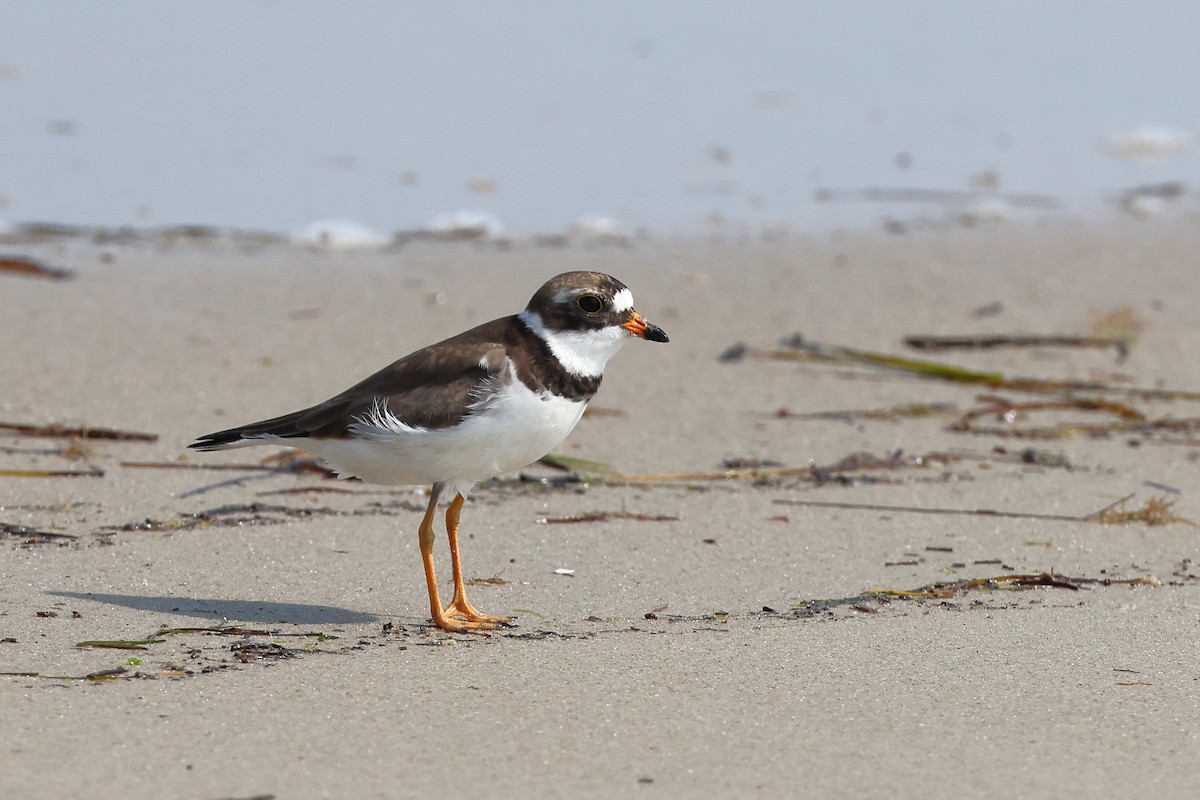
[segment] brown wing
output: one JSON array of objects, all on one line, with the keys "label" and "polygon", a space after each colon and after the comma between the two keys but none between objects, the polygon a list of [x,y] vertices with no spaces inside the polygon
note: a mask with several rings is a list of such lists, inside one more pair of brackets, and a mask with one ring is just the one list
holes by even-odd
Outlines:
[{"label": "brown wing", "polygon": [[453,426],[464,418],[468,407],[487,383],[502,377],[507,365],[505,342],[507,329],[517,322],[511,317],[489,323],[404,357],[329,400],[301,411],[204,436],[189,447],[204,450],[218,449],[262,436],[328,438],[344,436],[349,425],[370,412],[376,403],[384,402],[388,411],[407,425],[435,429]]}]

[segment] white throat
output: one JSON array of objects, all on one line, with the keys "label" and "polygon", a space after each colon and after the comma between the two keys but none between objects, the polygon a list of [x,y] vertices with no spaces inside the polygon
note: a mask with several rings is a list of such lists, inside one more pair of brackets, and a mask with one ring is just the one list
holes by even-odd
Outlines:
[{"label": "white throat", "polygon": [[579,377],[602,377],[605,366],[630,336],[626,330],[616,325],[596,330],[578,331],[557,331],[547,329],[538,313],[526,309],[520,313],[519,318],[526,326],[547,344],[551,352],[568,372]]}]

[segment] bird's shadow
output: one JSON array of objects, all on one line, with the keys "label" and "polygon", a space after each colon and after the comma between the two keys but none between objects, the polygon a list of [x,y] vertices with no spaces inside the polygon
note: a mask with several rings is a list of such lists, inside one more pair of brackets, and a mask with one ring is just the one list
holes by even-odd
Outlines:
[{"label": "bird's shadow", "polygon": [[381,617],[373,614],[336,607],[254,600],[211,599],[167,596],[148,596],[48,590],[47,594],[70,599],[97,602],[129,608],[139,611],[194,617],[217,623],[227,620],[244,622],[313,625],[318,624],[359,624],[379,621]]}]

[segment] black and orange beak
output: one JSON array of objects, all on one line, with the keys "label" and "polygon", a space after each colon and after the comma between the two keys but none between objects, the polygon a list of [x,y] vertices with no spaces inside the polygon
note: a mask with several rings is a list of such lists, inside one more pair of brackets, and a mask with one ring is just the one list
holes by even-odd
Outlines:
[{"label": "black and orange beak", "polygon": [[635,311],[629,320],[620,326],[635,336],[650,341],[665,343],[669,341],[667,334],[659,327],[649,322]]}]

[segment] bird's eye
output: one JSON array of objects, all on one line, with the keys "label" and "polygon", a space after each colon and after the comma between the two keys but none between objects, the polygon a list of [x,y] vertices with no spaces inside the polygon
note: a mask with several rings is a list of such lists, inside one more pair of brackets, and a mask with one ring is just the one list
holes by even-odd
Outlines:
[{"label": "bird's eye", "polygon": [[576,303],[579,308],[584,312],[588,314],[595,314],[600,312],[603,308],[603,301],[595,295],[586,294],[577,298]]}]

